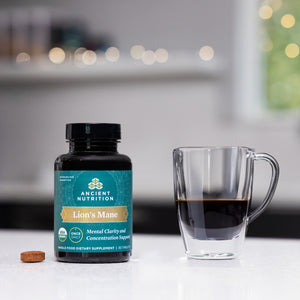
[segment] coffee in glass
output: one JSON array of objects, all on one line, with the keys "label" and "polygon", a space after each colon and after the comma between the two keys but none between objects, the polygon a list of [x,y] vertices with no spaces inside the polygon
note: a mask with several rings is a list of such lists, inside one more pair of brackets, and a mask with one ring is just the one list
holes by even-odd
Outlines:
[{"label": "coffee in glass", "polygon": [[[184,147],[175,149],[173,153],[174,171],[174,190],[179,224],[187,255],[192,258],[205,259],[219,259],[234,258],[239,254],[245,235],[247,225],[262,213],[271,200],[277,185],[279,173],[279,167],[277,161],[270,155],[263,153],[255,153],[253,149],[245,147]],[[270,163],[272,171],[272,176],[269,189],[263,202],[254,212],[249,213],[252,191],[254,160],[264,160]]]}]

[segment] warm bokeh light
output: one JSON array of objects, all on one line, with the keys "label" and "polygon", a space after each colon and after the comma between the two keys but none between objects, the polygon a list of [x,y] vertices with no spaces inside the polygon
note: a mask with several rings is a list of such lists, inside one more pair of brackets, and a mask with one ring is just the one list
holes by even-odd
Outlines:
[{"label": "warm bokeh light", "polygon": [[49,54],[48,56],[51,62],[55,64],[59,64],[63,62],[65,59],[66,55],[64,50],[58,47],[54,47],[56,48],[52,48],[49,52]]},{"label": "warm bokeh light", "polygon": [[282,6],[282,0],[268,0],[267,3],[271,6],[274,11],[278,11]]},{"label": "warm bokeh light", "polygon": [[154,64],[156,60],[156,56],[154,52],[151,50],[147,50],[146,52],[145,50],[144,56],[143,54],[142,60],[145,65],[150,65]]},{"label": "warm bokeh light", "polygon": [[87,50],[87,49],[83,47],[80,47],[74,51],[74,56],[81,55]]},{"label": "warm bokeh light", "polygon": [[299,46],[297,44],[291,43],[286,46],[285,51],[286,56],[290,58],[294,58],[298,56],[299,54]]},{"label": "warm bokeh light", "polygon": [[199,55],[201,59],[205,61],[209,61],[213,59],[214,55],[214,49],[212,47],[208,46],[203,46],[199,51]]},{"label": "warm bokeh light", "polygon": [[271,6],[267,5],[262,5],[264,6],[261,6],[258,13],[259,13],[260,18],[264,19],[265,20],[266,20],[271,18],[273,14],[273,10]]},{"label": "warm bokeh light", "polygon": [[295,24],[295,19],[293,15],[289,14],[285,14],[281,19],[281,25],[286,28],[290,28],[294,26]]},{"label": "warm bokeh light", "polygon": [[105,53],[106,60],[110,62],[117,62],[119,60],[120,56],[120,51],[115,47],[111,47],[107,49]]},{"label": "warm bokeh light", "polygon": [[273,48],[274,47],[273,42],[269,39],[265,39],[262,44],[261,49],[262,47],[262,51],[266,52],[270,52]]},{"label": "warm bokeh light", "polygon": [[86,65],[91,65],[95,64],[97,60],[97,56],[95,52],[90,50],[86,50],[82,55],[82,62]]},{"label": "warm bokeh light", "polygon": [[166,49],[160,48],[155,51],[156,61],[160,63],[164,63],[168,61],[168,51]]},{"label": "warm bokeh light", "polygon": [[[298,64],[300,57],[300,43],[298,38],[297,31],[299,26],[298,21],[298,17],[300,14],[300,5],[298,0],[261,0],[258,8],[267,5],[273,9],[273,16],[267,20],[262,20],[258,25],[261,30],[257,38],[260,42],[260,48],[263,52],[262,54],[263,70],[265,78],[263,85],[265,93],[266,106],[265,107],[266,110],[288,111],[297,110],[300,104],[300,91],[299,87],[300,77],[300,73]],[[270,17],[271,14],[266,13],[266,17]]]},{"label": "warm bokeh light", "polygon": [[130,52],[131,57],[136,60],[140,60],[144,54],[145,52],[145,48],[141,45],[135,45],[131,47]]},{"label": "warm bokeh light", "polygon": [[30,61],[30,56],[29,54],[25,52],[22,52],[18,54],[16,58],[16,63],[26,63]]},{"label": "warm bokeh light", "polygon": [[76,49],[74,53],[74,61],[79,63],[82,62],[82,56],[83,54],[87,49],[83,47],[79,47],[81,48]]}]

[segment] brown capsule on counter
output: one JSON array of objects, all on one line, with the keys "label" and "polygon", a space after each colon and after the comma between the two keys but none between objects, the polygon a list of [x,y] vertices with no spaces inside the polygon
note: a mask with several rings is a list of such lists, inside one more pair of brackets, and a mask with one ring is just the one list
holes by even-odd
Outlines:
[{"label": "brown capsule on counter", "polygon": [[45,260],[45,252],[41,251],[26,251],[21,253],[20,258],[22,262],[31,263],[36,262],[40,262],[44,260]]}]

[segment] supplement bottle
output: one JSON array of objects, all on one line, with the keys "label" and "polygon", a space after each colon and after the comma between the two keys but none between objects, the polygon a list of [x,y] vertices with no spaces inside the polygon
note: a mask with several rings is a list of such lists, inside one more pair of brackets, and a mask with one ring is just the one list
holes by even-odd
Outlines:
[{"label": "supplement bottle", "polygon": [[66,125],[66,138],[69,142],[69,153],[59,156],[55,162],[55,189],[54,212],[54,230],[55,252],[58,261],[69,262],[103,263],[112,262],[123,262],[128,261],[131,254],[132,240],[132,168],[130,158],[117,152],[117,144],[121,137],[120,124],[98,123],[75,123]]}]

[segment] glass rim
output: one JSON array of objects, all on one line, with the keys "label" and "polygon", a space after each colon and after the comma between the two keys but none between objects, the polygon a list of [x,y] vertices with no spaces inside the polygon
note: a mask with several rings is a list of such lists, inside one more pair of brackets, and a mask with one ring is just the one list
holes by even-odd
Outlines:
[{"label": "glass rim", "polygon": [[237,149],[241,149],[253,152],[255,152],[255,149],[250,147],[242,146],[184,146],[182,147],[178,147],[173,150],[174,152],[176,151],[180,151],[197,150],[220,150]]}]

